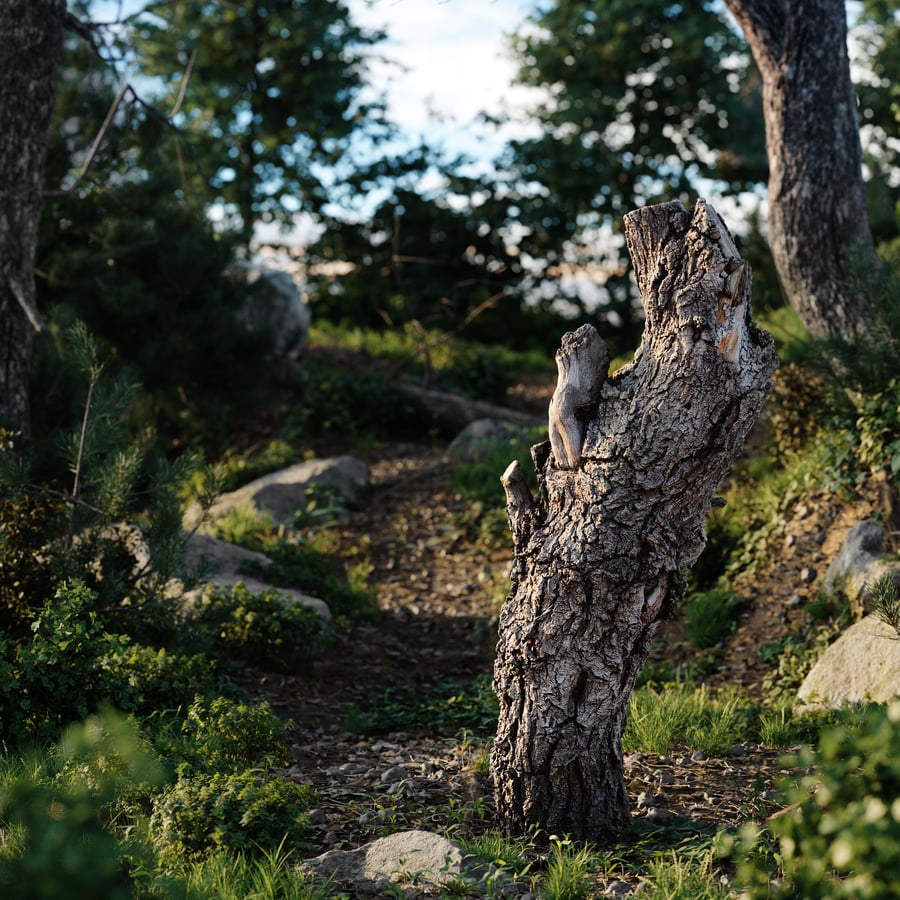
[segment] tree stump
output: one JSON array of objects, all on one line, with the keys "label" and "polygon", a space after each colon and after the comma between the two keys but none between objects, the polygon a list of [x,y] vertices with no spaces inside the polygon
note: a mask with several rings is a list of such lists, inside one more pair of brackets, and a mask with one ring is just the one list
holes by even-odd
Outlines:
[{"label": "tree stump", "polygon": [[506,831],[518,834],[532,827],[589,841],[603,840],[623,830],[630,821],[621,747],[628,702],[658,626],[686,591],[684,573],[705,546],[704,522],[716,492],[761,410],[777,361],[771,336],[757,328],[750,315],[750,267],[740,257],[728,229],[712,207],[701,199],[690,214],[676,201],[630,212],[625,219],[626,234],[646,314],[643,341],[632,362],[608,377],[609,352],[591,325],[564,336],[557,358],[560,379],[549,410],[549,441],[531,451],[539,477],[538,497],[532,497],[516,462],[502,475],[515,554],[511,592],[502,609],[494,681],[501,711],[491,764],[499,818]]}]

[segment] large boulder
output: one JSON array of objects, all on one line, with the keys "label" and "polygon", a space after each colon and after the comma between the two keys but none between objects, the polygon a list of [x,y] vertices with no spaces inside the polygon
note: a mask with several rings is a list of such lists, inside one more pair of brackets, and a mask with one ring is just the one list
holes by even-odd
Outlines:
[{"label": "large boulder", "polygon": [[289,373],[299,357],[308,335],[311,324],[311,314],[292,276],[287,272],[254,263],[245,263],[235,266],[232,272],[233,278],[245,287],[247,291],[245,302],[236,316],[251,332],[265,334],[271,337],[271,362],[277,373],[283,375]]},{"label": "large boulder", "polygon": [[829,646],[805,679],[798,692],[798,699],[804,706],[838,708],[846,704],[868,701],[886,702],[900,694],[900,636],[897,631],[874,615],[870,615],[853,625]]},{"label": "large boulder", "polygon": [[[340,456],[303,462],[259,478],[235,491],[221,495],[208,512],[204,527],[212,526],[231,510],[239,509],[271,519],[273,525],[290,527],[296,524],[298,514],[309,512],[317,516],[324,514],[336,514],[360,504],[370,485],[369,469],[365,463],[351,456]],[[189,509],[185,515],[183,526],[190,530],[199,524],[202,512],[196,506]]]},{"label": "large boulder", "polygon": [[501,895],[510,884],[506,876],[488,863],[469,857],[459,845],[442,836],[424,831],[410,830],[383,837],[355,850],[333,850],[302,863],[302,868],[323,880],[353,890],[353,896],[364,897],[398,896],[395,887],[403,885],[438,888],[442,885],[461,882],[480,886],[487,897]]}]

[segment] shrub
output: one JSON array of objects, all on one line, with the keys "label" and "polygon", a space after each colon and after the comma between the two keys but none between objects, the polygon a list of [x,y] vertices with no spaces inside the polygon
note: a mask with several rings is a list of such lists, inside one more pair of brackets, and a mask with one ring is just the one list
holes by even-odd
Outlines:
[{"label": "shrub", "polygon": [[275,849],[284,841],[294,844],[303,842],[308,830],[308,819],[305,813],[313,797],[311,788],[276,777],[266,780],[250,770],[240,773],[202,774],[180,779],[157,800],[150,821],[150,836],[161,866],[172,869],[183,868],[186,863],[226,848],[251,854]]},{"label": "shrub", "polygon": [[0,793],[0,822],[8,831],[0,846],[0,895],[25,900],[48,900],[55,897],[129,900],[134,894],[123,856],[125,849],[110,828],[128,800],[138,795],[146,797],[161,784],[162,771],[130,723],[110,711],[69,728],[55,751],[36,764],[18,766],[5,772]]},{"label": "shrub", "polygon": [[[847,715],[841,724],[822,733],[817,751],[806,747],[794,762],[813,772],[796,784],[787,786],[787,801],[797,804],[784,815],[771,821],[771,831],[778,837],[783,861],[785,881],[774,896],[786,897],[849,898],[867,900],[900,896],[900,871],[896,864],[900,849],[900,700],[885,707],[871,707],[855,720]],[[742,874],[754,899],[772,896],[769,879],[746,865]]]},{"label": "shrub", "polygon": [[711,590],[693,596],[685,603],[684,610],[685,617],[684,628],[692,644],[699,649],[716,645],[727,635],[733,633],[736,627],[736,613],[745,600],[740,596],[724,590]]},{"label": "shrub", "polygon": [[213,588],[204,595],[191,621],[205,631],[214,644],[217,653],[226,657],[283,671],[289,670],[300,661],[315,655],[328,641],[328,623],[317,611],[303,604],[293,602],[273,588],[253,595],[242,583],[230,588]]},{"label": "shrub", "polygon": [[237,773],[248,769],[267,770],[274,765],[286,766],[289,761],[289,739],[290,725],[277,717],[266,702],[249,705],[221,697],[207,699],[198,698],[192,703],[183,719],[170,722],[156,732],[155,742],[164,758],[178,759],[177,774],[182,776],[192,773]]}]

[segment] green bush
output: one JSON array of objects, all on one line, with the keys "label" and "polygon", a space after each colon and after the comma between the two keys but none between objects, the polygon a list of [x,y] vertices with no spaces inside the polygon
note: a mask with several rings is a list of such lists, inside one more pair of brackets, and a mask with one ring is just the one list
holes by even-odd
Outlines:
[{"label": "green bush", "polygon": [[218,683],[211,662],[200,654],[191,657],[132,643],[128,636],[106,632],[96,610],[97,595],[80,582],[71,580],[58,589],[52,600],[46,601],[31,623],[31,635],[18,638],[0,638],[0,738],[14,745],[24,742],[49,742],[57,739],[62,727],[95,712],[102,703],[111,703],[123,712],[145,712],[189,702],[198,693],[210,693]]},{"label": "green bush", "polygon": [[70,727],[52,754],[35,763],[11,763],[8,757],[3,760],[5,769],[0,776],[0,824],[6,833],[0,844],[0,895],[25,900],[55,900],[62,897],[84,900],[101,897],[105,900],[128,900],[135,895],[127,869],[126,851],[133,862],[139,847],[118,841],[113,827],[135,824],[119,820],[125,804],[139,795],[145,799],[162,784],[162,770],[130,722],[110,712]]},{"label": "green bush", "polygon": [[178,775],[219,773],[232,774],[250,769],[267,770],[275,765],[284,766],[289,763],[289,739],[290,725],[279,719],[265,702],[249,705],[222,697],[194,699],[183,718],[169,719],[155,732],[154,741],[163,758],[179,760],[176,769]]},{"label": "green bush", "polygon": [[692,644],[699,649],[714,646],[720,642],[729,634],[733,633],[736,627],[736,613],[743,603],[745,598],[724,590],[711,590],[704,593],[697,594],[687,600],[684,606],[684,628]]},{"label": "green bush", "polygon": [[[839,726],[823,731],[817,749],[804,748],[794,762],[811,773],[798,783],[787,786],[787,800],[797,805],[781,817],[771,820],[770,828],[779,841],[784,870],[784,883],[773,895],[780,897],[850,898],[857,900],[900,897],[900,798],[900,699],[884,707],[872,707],[854,716],[847,715]],[[751,898],[773,897],[767,874],[745,864],[742,877],[748,884]]]},{"label": "green bush", "polygon": [[316,655],[328,641],[329,625],[317,611],[303,604],[292,602],[277,590],[271,588],[257,594],[251,593],[241,582],[230,588],[215,587],[205,593],[191,619],[191,624],[203,630],[212,641],[217,653],[231,660],[235,659],[281,671],[288,671],[300,662]]},{"label": "green bush", "polygon": [[294,845],[303,842],[308,832],[308,819],[305,813],[313,797],[310,787],[285,780],[278,775],[266,780],[250,770],[240,773],[201,774],[180,779],[157,799],[150,821],[150,836],[160,864],[165,868],[180,869],[191,861],[227,848],[250,854],[274,850],[284,841]]}]

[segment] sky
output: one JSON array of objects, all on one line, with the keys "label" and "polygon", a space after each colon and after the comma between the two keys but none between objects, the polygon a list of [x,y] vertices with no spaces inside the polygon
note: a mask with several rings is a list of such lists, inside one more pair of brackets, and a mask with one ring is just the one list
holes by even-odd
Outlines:
[{"label": "sky", "polygon": [[[535,0],[347,0],[353,20],[362,27],[386,30],[389,39],[378,47],[380,53],[407,68],[405,72],[384,66],[373,67],[373,82],[386,90],[389,104],[388,115],[415,142],[422,138],[443,143],[448,150],[466,152],[484,160],[493,158],[510,132],[496,134],[494,130],[474,123],[480,111],[496,113],[528,99],[524,89],[510,89],[515,69],[505,50],[505,36],[516,30],[535,6]],[[437,114],[442,121],[435,120],[430,111]]]}]

